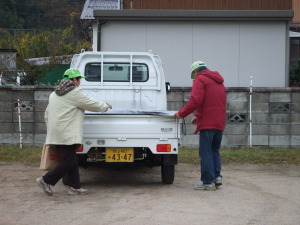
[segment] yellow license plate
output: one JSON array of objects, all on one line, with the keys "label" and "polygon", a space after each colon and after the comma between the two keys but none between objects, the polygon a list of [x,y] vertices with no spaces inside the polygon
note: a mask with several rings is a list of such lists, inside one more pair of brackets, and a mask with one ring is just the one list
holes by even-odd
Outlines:
[{"label": "yellow license plate", "polygon": [[134,160],[134,152],[133,148],[106,148],[106,152],[105,161],[108,162],[133,162]]}]

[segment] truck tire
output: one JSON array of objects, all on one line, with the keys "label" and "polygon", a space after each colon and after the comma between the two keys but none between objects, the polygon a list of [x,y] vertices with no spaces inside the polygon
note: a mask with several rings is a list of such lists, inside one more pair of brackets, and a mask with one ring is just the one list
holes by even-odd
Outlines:
[{"label": "truck tire", "polygon": [[175,170],[175,165],[162,165],[161,168],[161,172],[162,182],[165,184],[172,184],[174,180]]},{"label": "truck tire", "polygon": [[68,185],[68,175],[66,174],[62,177],[62,181],[64,185]]}]

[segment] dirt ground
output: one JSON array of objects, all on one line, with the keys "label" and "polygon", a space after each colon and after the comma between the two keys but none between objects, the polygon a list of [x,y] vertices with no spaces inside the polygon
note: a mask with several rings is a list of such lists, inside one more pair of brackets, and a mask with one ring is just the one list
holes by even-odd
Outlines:
[{"label": "dirt ground", "polygon": [[198,166],[186,164],[177,164],[175,179],[173,185],[165,185],[161,184],[160,168],[132,168],[120,171],[106,168],[92,168],[80,170],[82,186],[90,191],[89,195],[78,196],[67,196],[67,187],[63,185],[61,181],[53,188],[54,196],[46,196],[37,185],[35,179],[43,174],[36,166],[13,163],[0,162],[0,225],[52,225],[60,224],[119,225],[134,224],[153,225],[192,225],[196,224],[233,225],[285,225],[300,224],[300,166],[290,165],[223,165],[223,186],[216,191],[193,191],[193,186],[199,182],[199,171]]}]

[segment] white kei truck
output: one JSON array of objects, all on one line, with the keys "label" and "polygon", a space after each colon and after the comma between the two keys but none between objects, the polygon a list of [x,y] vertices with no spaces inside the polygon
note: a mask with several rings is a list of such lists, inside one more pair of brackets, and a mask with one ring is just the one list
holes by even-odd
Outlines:
[{"label": "white kei truck", "polygon": [[[85,116],[83,124],[83,144],[81,148],[77,150],[78,161],[79,165],[86,168],[93,165],[101,166],[112,166],[121,167],[129,165],[143,165],[151,168],[155,166],[161,166],[161,176],[163,184],[172,184],[174,180],[175,168],[177,161],[180,132],[180,125],[179,120],[173,117],[175,111],[167,111],[167,94],[170,90],[170,84],[165,79],[162,63],[158,56],[149,52],[105,52],[83,51],[79,54],[75,54],[72,59],[70,67],[79,69],[86,78],[81,80],[81,87],[86,95],[97,100],[104,101],[113,106],[113,108],[104,113],[85,112]],[[64,184],[67,180],[66,177],[63,180]]]}]

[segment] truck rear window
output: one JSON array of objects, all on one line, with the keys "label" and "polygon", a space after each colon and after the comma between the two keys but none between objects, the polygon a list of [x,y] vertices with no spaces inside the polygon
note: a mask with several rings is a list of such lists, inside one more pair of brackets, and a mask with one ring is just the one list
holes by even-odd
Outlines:
[{"label": "truck rear window", "polygon": [[[104,63],[103,70],[103,81],[106,82],[130,82],[130,64],[128,63]],[[136,63],[132,64],[132,82],[145,82],[147,81],[149,77],[149,73],[148,68],[146,64],[141,64]],[[92,82],[100,82],[101,80],[101,63],[88,63],[85,68],[85,72],[86,80]]]}]

